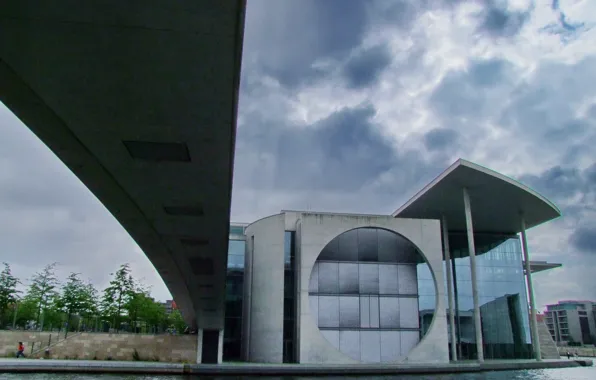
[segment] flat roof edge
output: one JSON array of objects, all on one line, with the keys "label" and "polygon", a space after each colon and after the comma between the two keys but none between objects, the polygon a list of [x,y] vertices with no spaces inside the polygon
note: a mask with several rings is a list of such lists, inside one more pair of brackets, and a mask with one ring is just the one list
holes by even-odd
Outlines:
[{"label": "flat roof edge", "polygon": [[560,209],[551,201],[526,185],[512,178],[488,168],[464,159],[460,158],[419,191],[403,205],[390,215],[397,217],[409,207],[417,201],[452,172],[461,166],[464,166],[503,181],[524,191],[533,196],[555,211],[558,217],[562,215]]}]

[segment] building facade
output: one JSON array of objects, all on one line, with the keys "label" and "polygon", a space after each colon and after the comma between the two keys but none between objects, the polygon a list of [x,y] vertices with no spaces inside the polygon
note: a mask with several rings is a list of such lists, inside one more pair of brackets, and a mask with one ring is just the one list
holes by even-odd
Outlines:
[{"label": "building facade", "polygon": [[161,303],[164,308],[165,312],[169,315],[170,314],[175,310],[177,309],[176,303],[172,300],[166,300],[166,301]]},{"label": "building facade", "polygon": [[474,360],[516,358],[541,358],[536,330],[531,274],[551,264],[545,263],[537,270],[531,267],[524,230],[559,216],[558,209],[537,194],[505,177],[461,159],[392,215],[357,215],[316,212],[285,211],[248,224],[233,224],[230,228],[224,346],[224,360],[239,360],[264,363],[433,363],[454,360]]},{"label": "building facade", "polygon": [[548,328],[553,340],[559,344],[567,344],[571,343],[584,344],[596,344],[596,302],[590,301],[580,301],[567,300],[560,301],[556,304],[548,305],[545,314],[545,320]]},{"label": "building facade", "polygon": [[228,251],[226,283],[226,303],[224,329],[223,354],[224,361],[241,361],[241,356],[242,313],[243,307],[244,266],[245,254],[245,238],[244,231],[246,224],[238,223],[232,223],[230,227]]}]

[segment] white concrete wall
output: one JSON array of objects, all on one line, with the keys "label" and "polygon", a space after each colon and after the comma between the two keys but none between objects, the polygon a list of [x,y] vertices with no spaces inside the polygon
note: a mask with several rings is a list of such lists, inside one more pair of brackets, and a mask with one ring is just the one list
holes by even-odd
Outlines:
[{"label": "white concrete wall", "polygon": [[283,311],[284,289],[284,248],[285,214],[278,214],[260,220],[248,226],[245,232],[247,239],[247,257],[244,262],[248,264],[245,270],[245,281],[249,282],[244,289],[250,289],[249,297],[244,299],[247,304],[245,318],[248,318],[245,337],[247,360],[251,362],[268,363],[283,363]]},{"label": "white concrete wall", "polygon": [[399,233],[414,243],[426,257],[435,278],[437,300],[435,317],[428,332],[414,349],[399,362],[429,363],[434,362],[448,362],[448,349],[447,326],[445,308],[445,294],[442,264],[442,250],[440,230],[440,224],[438,220],[397,219],[389,216],[360,216],[302,213],[300,227],[297,232],[297,238],[300,243],[298,249],[300,280],[300,303],[298,320],[299,328],[299,363],[328,363],[345,364],[357,362],[336,349],[323,337],[310,313],[308,290],[309,280],[313,265],[323,248],[334,238],[344,232],[359,227],[379,227]]}]

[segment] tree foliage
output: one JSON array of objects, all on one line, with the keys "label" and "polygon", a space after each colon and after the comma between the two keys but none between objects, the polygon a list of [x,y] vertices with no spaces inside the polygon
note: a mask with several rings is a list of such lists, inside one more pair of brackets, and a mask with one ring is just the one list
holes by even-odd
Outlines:
[{"label": "tree foliage", "polygon": [[57,289],[59,285],[55,272],[56,263],[53,263],[46,266],[41,272],[37,272],[31,279],[31,283],[28,290],[27,295],[31,300],[35,300],[37,304],[37,311],[35,321],[43,327],[44,322],[41,318],[45,311],[50,311],[51,307],[54,305],[58,295]]},{"label": "tree foliage", "polygon": [[15,308],[18,297],[18,292],[16,287],[19,282],[17,278],[13,276],[9,264],[3,262],[4,268],[0,274],[0,326],[5,326],[8,322],[8,316],[10,312],[10,308]]},{"label": "tree foliage", "polygon": [[109,285],[104,291],[101,303],[102,314],[112,323],[112,328],[119,329],[122,318],[126,310],[125,306],[129,303],[134,291],[134,281],[130,273],[130,268],[128,263],[121,265],[119,269],[114,273]]},{"label": "tree foliage", "polygon": [[55,273],[56,263],[48,265],[32,277],[25,296],[19,300],[17,288],[18,279],[12,275],[9,265],[5,263],[4,269],[0,274],[0,323],[0,328],[5,327],[14,320],[19,328],[32,329],[61,329],[66,325],[68,331],[75,331],[79,329],[90,330],[100,327],[100,322],[104,321],[112,329],[146,333],[159,333],[171,328],[181,334],[185,329],[186,325],[179,311],[175,310],[168,316],[163,305],[152,298],[148,287],[133,278],[128,264],[122,264],[116,272],[111,274],[113,278],[100,296],[91,282],[83,282],[79,273],[70,273],[61,287]]},{"label": "tree foliage", "polygon": [[175,308],[171,313],[168,318],[169,328],[173,328],[177,333],[183,333],[185,330],[187,326],[179,310]]},{"label": "tree foliage", "polygon": [[71,316],[75,315],[83,317],[88,317],[96,312],[96,291],[91,284],[84,284],[77,273],[71,273],[68,277],[66,282],[62,288],[62,292],[57,301],[56,305],[58,309],[65,313],[67,326],[71,331],[76,326],[72,326],[71,320]]}]

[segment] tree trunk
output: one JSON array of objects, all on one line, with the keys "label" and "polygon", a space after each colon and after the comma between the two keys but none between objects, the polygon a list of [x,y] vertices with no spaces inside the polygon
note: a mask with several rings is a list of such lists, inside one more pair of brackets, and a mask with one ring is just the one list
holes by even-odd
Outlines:
[{"label": "tree trunk", "polygon": [[70,309],[67,314],[66,327],[65,335],[64,339],[66,339],[68,332],[70,324],[70,318],[71,314]]}]

